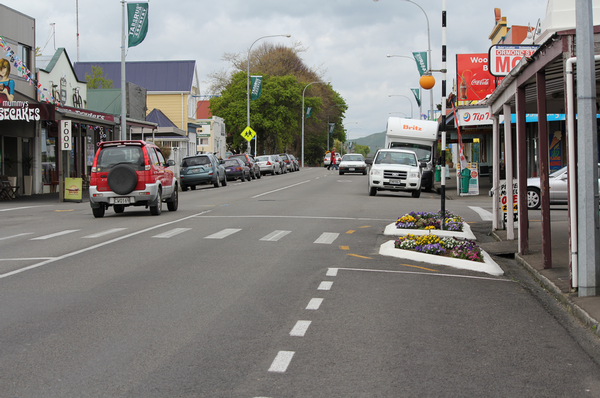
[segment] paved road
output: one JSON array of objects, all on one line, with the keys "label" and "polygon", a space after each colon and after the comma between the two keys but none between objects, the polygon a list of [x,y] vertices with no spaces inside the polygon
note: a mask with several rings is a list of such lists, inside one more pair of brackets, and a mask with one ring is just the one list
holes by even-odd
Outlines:
[{"label": "paved road", "polygon": [[[420,199],[393,193],[368,197],[365,175],[340,175],[319,168],[247,182],[180,193],[180,210],[152,218],[147,210],[132,208],[118,215],[109,210],[103,219],[94,219],[88,204],[65,203],[11,210],[3,203],[0,215],[0,397],[245,397],[550,396],[600,396],[599,351],[597,341],[551,301],[511,260],[497,258],[507,275],[500,277],[378,256],[378,247],[388,239],[381,234],[385,226],[409,211],[439,211],[440,196],[424,192]],[[482,240],[492,223],[481,218],[489,208],[489,199],[477,203],[447,202],[447,207],[466,218]]]}]

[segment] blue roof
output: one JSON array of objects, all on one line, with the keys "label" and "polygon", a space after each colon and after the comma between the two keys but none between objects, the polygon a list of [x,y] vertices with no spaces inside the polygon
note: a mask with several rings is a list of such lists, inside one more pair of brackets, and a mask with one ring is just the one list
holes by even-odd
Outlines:
[{"label": "blue roof", "polygon": [[[193,86],[195,71],[195,60],[184,60],[182,61],[142,61],[126,62],[126,81],[147,89],[148,91],[167,92],[191,92]],[[85,81],[85,73],[92,75],[92,66],[97,66],[102,68],[103,76],[113,81],[113,88],[121,89],[121,62],[76,62],[74,65],[75,72],[79,80]]]},{"label": "blue roof", "polygon": [[155,123],[160,127],[177,127],[163,112],[158,109],[154,108],[146,117],[146,121]]}]

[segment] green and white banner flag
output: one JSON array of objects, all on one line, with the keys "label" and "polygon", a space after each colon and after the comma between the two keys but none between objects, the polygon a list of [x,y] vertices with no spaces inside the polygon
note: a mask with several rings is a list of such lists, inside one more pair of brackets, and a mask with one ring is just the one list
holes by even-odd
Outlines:
[{"label": "green and white banner flag", "polygon": [[306,112],[306,118],[309,118],[312,114],[312,107],[307,107]]},{"label": "green and white banner flag", "polygon": [[333,135],[335,127],[335,123],[329,123],[329,134],[332,135]]},{"label": "green and white banner flag", "polygon": [[251,76],[251,100],[255,100],[259,99],[261,94],[262,88],[262,76]]},{"label": "green and white banner flag", "polygon": [[148,9],[149,3],[145,2],[141,3],[127,3],[128,15],[128,47],[133,47],[138,45],[145,39],[148,29]]},{"label": "green and white banner flag", "polygon": [[411,88],[410,90],[412,91],[415,97],[416,101],[419,107],[420,105],[421,107],[420,90],[421,89],[416,88]]},{"label": "green and white banner flag", "polygon": [[427,52],[413,52],[413,55],[417,64],[418,69],[421,76],[423,76],[425,72],[426,73],[428,69],[427,56]]}]

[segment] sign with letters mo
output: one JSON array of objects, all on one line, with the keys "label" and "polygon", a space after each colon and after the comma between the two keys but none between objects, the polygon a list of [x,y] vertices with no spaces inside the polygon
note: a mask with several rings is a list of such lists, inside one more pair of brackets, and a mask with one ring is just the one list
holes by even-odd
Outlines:
[{"label": "sign with letters mo", "polygon": [[60,132],[61,142],[61,150],[65,151],[67,150],[71,150],[71,145],[72,147],[71,140],[72,142],[71,130],[72,126],[71,125],[71,120],[61,120],[60,122],[60,126],[61,134]]},{"label": "sign with letters mo", "polygon": [[492,76],[507,76],[512,68],[516,66],[523,57],[531,57],[539,47],[535,45],[492,45],[489,50],[489,71]]}]

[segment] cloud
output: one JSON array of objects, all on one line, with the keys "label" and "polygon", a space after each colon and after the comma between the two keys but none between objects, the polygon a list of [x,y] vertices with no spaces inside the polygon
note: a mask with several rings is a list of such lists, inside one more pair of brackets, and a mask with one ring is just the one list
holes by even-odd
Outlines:
[{"label": "cloud", "polygon": [[[277,0],[223,0],[216,2],[182,0],[174,2],[150,1],[148,35],[143,43],[129,50],[126,60],[196,59],[200,82],[206,81],[208,74],[230,66],[222,60],[222,54],[246,52],[253,41],[262,36],[278,34],[291,34],[292,38],[270,38],[265,40],[290,45],[300,41],[308,50],[300,55],[307,65],[322,71],[324,76],[348,103],[347,122],[359,122],[349,136],[354,138],[384,131],[390,112],[410,113],[410,106],[407,100],[387,95],[396,94],[411,96],[410,87],[418,87],[419,76],[413,61],[405,58],[386,58],[387,54],[411,56],[412,51],[427,51],[428,39],[426,14],[429,21],[433,69],[441,69],[441,0],[415,0],[426,13],[410,2],[398,0],[340,0],[289,2]],[[447,89],[449,94],[455,77],[455,54],[460,53],[486,53],[491,43],[488,38],[494,26],[494,6],[478,0],[465,0],[458,2],[447,2]],[[120,60],[122,8],[120,2],[79,1],[79,49],[81,61]],[[77,21],[74,1],[4,0],[3,4],[36,19],[37,46],[44,47],[44,55],[51,55],[54,51],[54,39],[49,41],[51,23],[55,23],[56,47],[65,47],[72,61],[77,59]],[[547,0],[535,0],[525,3],[515,0],[507,0],[502,3],[502,15],[507,17],[509,25],[532,25],[545,16]],[[441,73],[434,75],[438,83],[433,90],[435,104],[441,103]],[[429,93],[424,91],[423,110],[429,109]],[[201,83],[201,89],[206,92],[207,84]]]}]

